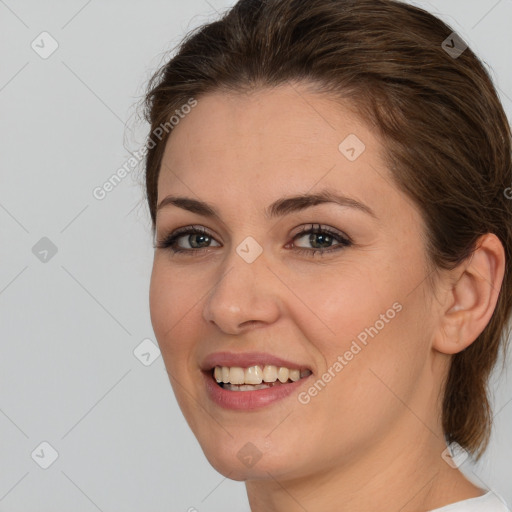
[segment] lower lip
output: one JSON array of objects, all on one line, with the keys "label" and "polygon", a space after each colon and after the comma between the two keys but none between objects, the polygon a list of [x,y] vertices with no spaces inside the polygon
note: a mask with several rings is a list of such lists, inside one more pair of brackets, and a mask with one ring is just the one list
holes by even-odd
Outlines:
[{"label": "lower lip", "polygon": [[234,410],[247,410],[258,409],[289,396],[297,390],[311,375],[302,378],[297,381],[289,383],[252,391],[233,391],[227,390],[217,384],[210,372],[202,372],[205,379],[208,396],[214,402],[218,405],[224,408]]}]

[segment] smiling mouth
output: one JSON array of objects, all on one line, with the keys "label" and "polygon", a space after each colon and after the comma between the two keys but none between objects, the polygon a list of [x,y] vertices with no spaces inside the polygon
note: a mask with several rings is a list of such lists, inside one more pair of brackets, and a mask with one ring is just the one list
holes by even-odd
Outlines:
[{"label": "smiling mouth", "polygon": [[237,367],[215,366],[212,370],[212,376],[219,386],[229,391],[253,391],[288,384],[309,376],[312,372],[308,369],[293,369],[271,365],[256,365],[245,368]]}]

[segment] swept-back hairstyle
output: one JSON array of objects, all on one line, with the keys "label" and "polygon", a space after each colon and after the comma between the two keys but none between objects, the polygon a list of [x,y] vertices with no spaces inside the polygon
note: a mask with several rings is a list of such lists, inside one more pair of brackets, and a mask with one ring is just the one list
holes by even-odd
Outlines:
[{"label": "swept-back hairstyle", "polygon": [[[173,57],[152,76],[145,101],[145,114],[153,132],[163,125],[168,127],[170,118],[191,100],[212,92],[246,92],[293,82],[312,84],[320,91],[351,104],[382,140],[387,163],[397,185],[420,208],[426,227],[427,255],[431,271],[453,268],[470,256],[480,236],[489,232],[496,234],[504,245],[506,256],[506,269],[501,291],[493,316],[483,332],[467,349],[453,356],[445,388],[442,409],[443,428],[448,442],[455,441],[479,458],[488,442],[492,418],[488,395],[488,377],[508,336],[508,322],[512,301],[512,203],[504,191],[512,185],[511,140],[510,126],[488,72],[470,48],[465,49],[452,35],[452,29],[433,15],[419,8],[393,0],[241,0],[218,20],[202,26],[188,34]],[[149,136],[145,165],[146,194],[154,232],[155,228],[158,177],[165,144],[173,130],[167,130],[157,142]]]}]

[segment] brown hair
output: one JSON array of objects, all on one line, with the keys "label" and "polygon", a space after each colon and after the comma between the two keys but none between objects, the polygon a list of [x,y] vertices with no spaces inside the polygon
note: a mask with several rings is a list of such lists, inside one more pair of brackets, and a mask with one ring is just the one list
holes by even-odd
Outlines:
[{"label": "brown hair", "polygon": [[[153,132],[191,99],[214,91],[243,92],[293,81],[316,84],[321,91],[350,101],[383,139],[389,167],[397,184],[419,207],[427,227],[427,255],[432,269],[452,269],[471,255],[481,235],[490,232],[496,234],[504,245],[506,256],[505,276],[493,316],[481,335],[465,350],[453,356],[445,388],[442,415],[443,427],[448,442],[455,441],[479,458],[488,443],[492,418],[487,392],[487,380],[508,335],[505,330],[512,306],[512,275],[509,263],[512,259],[512,202],[505,197],[504,189],[512,184],[512,156],[510,127],[491,79],[476,55],[468,48],[458,57],[441,45],[453,32],[445,23],[422,9],[391,0],[241,0],[220,19],[194,30],[182,42],[177,53],[151,79],[145,101],[145,114]],[[155,231],[158,174],[165,145],[171,131],[148,150],[146,158],[146,195]]]}]

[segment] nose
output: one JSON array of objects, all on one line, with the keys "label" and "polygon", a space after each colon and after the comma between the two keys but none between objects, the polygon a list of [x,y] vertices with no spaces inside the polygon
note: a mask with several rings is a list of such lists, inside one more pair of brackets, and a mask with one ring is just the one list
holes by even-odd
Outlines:
[{"label": "nose", "polygon": [[203,310],[203,317],[209,324],[214,324],[226,334],[238,334],[250,328],[271,324],[279,318],[281,310],[281,302],[279,298],[279,282],[269,269],[263,253],[252,263],[248,263],[233,250],[215,284],[204,303]]}]

